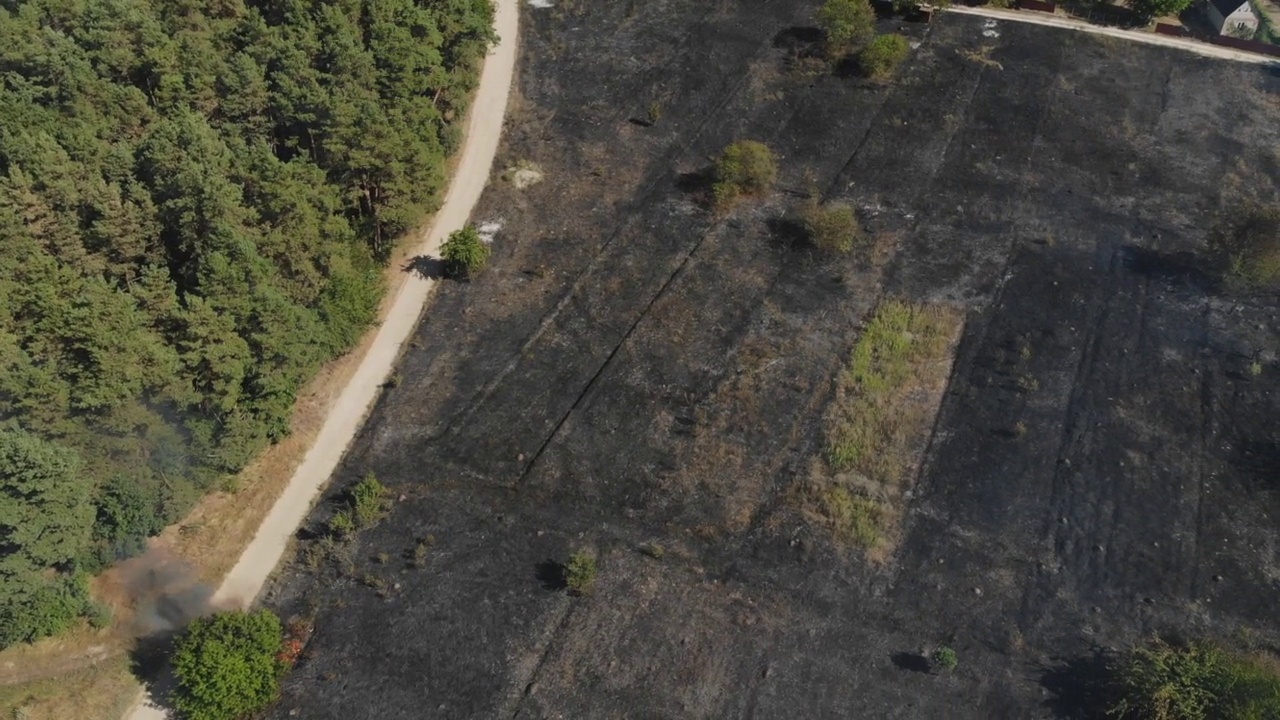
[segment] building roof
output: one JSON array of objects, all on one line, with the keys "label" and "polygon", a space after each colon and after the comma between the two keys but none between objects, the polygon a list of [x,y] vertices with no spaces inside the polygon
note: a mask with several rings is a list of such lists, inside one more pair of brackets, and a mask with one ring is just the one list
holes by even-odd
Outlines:
[{"label": "building roof", "polygon": [[1209,0],[1222,16],[1225,17],[1238,10],[1243,6],[1248,6],[1248,0]]}]

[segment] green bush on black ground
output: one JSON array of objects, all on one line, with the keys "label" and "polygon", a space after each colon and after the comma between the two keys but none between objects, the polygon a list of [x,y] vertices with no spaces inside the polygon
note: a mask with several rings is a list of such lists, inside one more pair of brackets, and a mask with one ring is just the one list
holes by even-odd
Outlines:
[{"label": "green bush on black ground", "polygon": [[269,610],[263,609],[251,613],[239,612],[221,613],[194,621],[176,641],[172,664],[177,683],[173,704],[186,720],[237,720],[264,708],[276,699],[286,666],[281,660],[283,645],[283,629],[279,618]]},{"label": "green bush on black ground", "polygon": [[935,665],[945,671],[952,671],[959,665],[958,656],[954,649],[948,646],[941,646],[934,651],[932,658]]},{"label": "green bush on black ground", "polygon": [[1280,207],[1252,205],[1220,222],[1210,235],[1209,244],[1210,261],[1227,290],[1242,292],[1280,290]]},{"label": "green bush on black ground", "polygon": [[1121,720],[1260,720],[1280,718],[1280,679],[1275,666],[1255,658],[1233,654],[1211,643],[1201,642],[1178,646],[1158,641],[1133,649],[1111,668],[1118,700],[1108,714]]},{"label": "green bush on black ground", "polygon": [[569,562],[565,567],[565,578],[567,586],[571,592],[580,595],[589,594],[593,588],[597,572],[597,564],[595,558],[586,552],[578,552],[571,555]]},{"label": "green bush on black ground", "polygon": [[341,498],[341,507],[330,517],[327,527],[329,535],[340,539],[349,537],[357,531],[373,524],[382,516],[387,507],[386,489],[371,472],[349,489]]},{"label": "green bush on black ground", "polygon": [[350,500],[356,526],[363,527],[368,526],[377,520],[385,510],[386,489],[371,472],[352,488],[350,495]]},{"label": "green bush on black ground", "polygon": [[771,150],[765,144],[755,141],[743,140],[727,146],[715,164],[713,192],[717,204],[727,205],[742,196],[765,193],[772,188],[777,176],[777,167]]},{"label": "green bush on black ground", "polygon": [[818,25],[825,35],[826,52],[829,56],[836,57],[847,53],[855,47],[865,42],[874,35],[874,12],[868,0],[826,0],[817,12]]},{"label": "green bush on black ground", "polygon": [[859,66],[866,77],[878,81],[884,81],[892,77],[909,54],[910,47],[907,39],[903,36],[895,34],[884,34],[876,37],[861,50],[858,56]]},{"label": "green bush on black ground", "polygon": [[468,226],[452,233],[441,246],[441,253],[447,276],[455,278],[466,278],[474,276],[485,266],[490,255],[490,247],[482,241],[474,227]]},{"label": "green bush on black ground", "polygon": [[820,205],[816,202],[806,209],[803,220],[805,228],[815,247],[825,252],[836,254],[848,253],[864,239],[861,226],[852,207],[843,203],[831,203]]}]

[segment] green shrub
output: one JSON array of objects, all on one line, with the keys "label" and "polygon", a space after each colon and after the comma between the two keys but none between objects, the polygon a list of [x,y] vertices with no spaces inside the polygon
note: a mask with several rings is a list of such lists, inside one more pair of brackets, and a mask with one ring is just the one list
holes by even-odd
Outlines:
[{"label": "green shrub", "polygon": [[565,570],[565,577],[567,586],[573,593],[581,595],[589,594],[593,587],[597,572],[597,566],[595,558],[586,552],[577,552],[571,556]]},{"label": "green shrub", "polygon": [[384,511],[386,490],[373,474],[368,474],[351,489],[350,499],[356,527],[365,527],[376,521]]},{"label": "green shrub", "polygon": [[953,671],[958,665],[958,657],[954,649],[948,646],[941,646],[934,651],[932,658],[935,665],[946,671]]},{"label": "green shrub", "polygon": [[22,572],[10,576],[0,572],[0,595],[5,601],[0,607],[0,648],[22,642],[32,642],[40,638],[55,634],[69,627],[86,608],[88,593],[86,578],[82,575],[40,573],[21,568]]},{"label": "green shrub", "polygon": [[330,535],[340,538],[344,538],[349,536],[354,533],[357,528],[356,523],[351,511],[348,509],[342,509],[335,513],[330,519],[328,523],[328,531]]},{"label": "green shrub", "polygon": [[825,32],[827,53],[832,56],[846,53],[855,46],[871,38],[874,33],[874,12],[868,0],[826,0],[819,9],[817,15],[818,26]]},{"label": "green shrub", "polygon": [[820,206],[815,202],[805,213],[804,224],[810,238],[814,245],[824,252],[841,254],[850,252],[863,238],[862,231],[853,208],[844,203],[834,203]]},{"label": "green shrub", "polygon": [[771,189],[776,179],[777,169],[773,155],[769,148],[762,143],[754,141],[738,141],[726,147],[715,166],[715,181],[712,189],[717,203],[723,205],[729,204],[740,196],[764,193]]},{"label": "green shrub", "polygon": [[887,34],[878,36],[867,45],[859,54],[859,65],[865,76],[874,80],[883,81],[893,76],[908,54],[910,48],[906,38],[896,34]]},{"label": "green shrub", "polygon": [[1110,716],[1127,720],[1205,720],[1209,718],[1228,720],[1260,720],[1280,717],[1280,679],[1273,666],[1257,659],[1232,654],[1215,645],[1201,642],[1178,646],[1156,641],[1148,645],[1135,648],[1111,668],[1119,700],[1109,711]]},{"label": "green shrub", "polygon": [[650,126],[654,125],[659,122],[663,115],[663,105],[658,101],[653,101],[649,106],[647,112],[647,120]]},{"label": "green shrub", "polygon": [[271,611],[263,609],[252,613],[236,612],[222,613],[194,621],[176,642],[173,665],[178,685],[172,701],[186,720],[234,720],[263,709],[277,697],[281,677],[285,669],[279,658],[283,645],[283,631],[279,618]]},{"label": "green shrub", "polygon": [[1225,288],[1235,291],[1266,291],[1280,289],[1280,206],[1252,206],[1220,223],[1211,234],[1209,241],[1210,260]]},{"label": "green shrub", "polygon": [[482,241],[474,227],[468,226],[452,233],[441,246],[441,253],[447,276],[455,278],[466,278],[474,276],[486,265],[490,255],[490,247]]},{"label": "green shrub", "polygon": [[83,613],[90,625],[96,629],[102,629],[110,626],[112,620],[113,614],[112,608],[107,604],[97,601],[89,601],[85,606]]}]

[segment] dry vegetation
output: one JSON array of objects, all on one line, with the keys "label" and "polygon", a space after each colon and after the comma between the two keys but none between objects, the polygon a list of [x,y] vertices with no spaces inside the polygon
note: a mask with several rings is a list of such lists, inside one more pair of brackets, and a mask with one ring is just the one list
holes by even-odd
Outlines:
[{"label": "dry vegetation", "polygon": [[67,720],[83,718],[118,718],[131,706],[140,689],[130,670],[127,658],[121,654],[109,660],[62,676],[15,686],[0,686],[0,708],[7,714],[3,716],[31,720]]},{"label": "dry vegetation", "polygon": [[837,396],[828,420],[827,455],[801,493],[803,506],[811,518],[830,529],[837,543],[863,548],[872,560],[884,559],[892,548],[903,509],[901,501],[913,475],[949,374],[952,349],[962,327],[963,314],[955,308],[890,301],[881,302],[865,327],[838,382]]}]

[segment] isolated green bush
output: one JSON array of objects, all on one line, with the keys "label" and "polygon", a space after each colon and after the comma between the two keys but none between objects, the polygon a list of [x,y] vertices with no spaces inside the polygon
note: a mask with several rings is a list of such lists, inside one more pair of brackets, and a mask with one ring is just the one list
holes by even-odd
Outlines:
[{"label": "isolated green bush", "polygon": [[830,253],[849,253],[862,237],[862,231],[852,207],[843,203],[832,203],[819,206],[816,202],[806,210],[804,217],[805,228],[813,244],[820,250]]},{"label": "isolated green bush", "polygon": [[441,253],[447,276],[455,278],[464,278],[473,276],[485,266],[490,256],[490,247],[482,241],[474,227],[469,226],[452,233],[441,246]]},{"label": "isolated green bush", "polygon": [[954,670],[958,665],[958,657],[956,652],[950,646],[941,646],[934,651],[932,658],[935,665],[946,671]]},{"label": "isolated green bush", "polygon": [[755,141],[744,140],[733,143],[726,148],[716,163],[713,190],[716,202],[723,205],[731,202],[741,196],[763,193],[772,188],[777,176],[776,164],[771,150],[765,144]]},{"label": "isolated green bush", "polygon": [[580,595],[589,594],[593,588],[597,572],[597,566],[595,558],[586,552],[578,552],[571,555],[569,562],[566,566],[565,577],[568,588],[573,592]]},{"label": "isolated green bush", "polygon": [[349,536],[354,533],[357,528],[355,520],[352,513],[349,509],[343,509],[336,512],[330,519],[328,523],[328,530],[329,534],[338,538],[344,538]]},{"label": "isolated green bush", "polygon": [[227,612],[194,621],[175,643],[173,666],[177,682],[173,703],[186,720],[235,720],[266,707],[277,697],[281,678],[286,667],[278,660],[283,644],[283,629],[278,617],[268,609],[251,612]]},{"label": "isolated green bush", "polygon": [[818,24],[825,34],[827,55],[836,56],[846,53],[856,46],[870,39],[874,33],[874,12],[868,0],[826,0],[817,12]]},{"label": "isolated green bush", "polygon": [[1220,223],[1210,234],[1209,245],[1210,259],[1225,288],[1235,291],[1264,291],[1280,289],[1280,207],[1254,205]]},{"label": "isolated green bush", "polygon": [[1232,654],[1213,644],[1203,642],[1177,646],[1157,641],[1147,645],[1136,647],[1112,668],[1119,701],[1108,711],[1111,717],[1129,720],[1267,720],[1280,718],[1280,679],[1274,667],[1256,659]]},{"label": "isolated green bush", "polygon": [[875,37],[859,54],[859,65],[865,76],[874,80],[882,81],[892,77],[909,53],[909,43],[905,37],[895,34],[885,34]]},{"label": "isolated green bush", "polygon": [[386,490],[373,474],[368,474],[351,489],[350,500],[355,522],[358,527],[364,527],[376,521],[384,510]]}]

